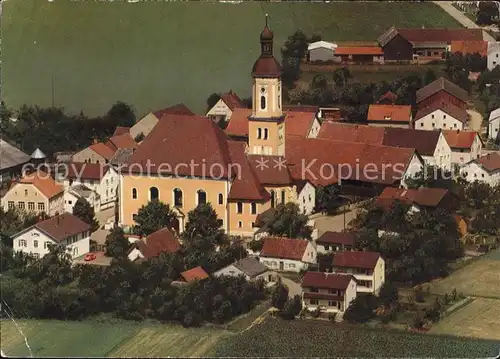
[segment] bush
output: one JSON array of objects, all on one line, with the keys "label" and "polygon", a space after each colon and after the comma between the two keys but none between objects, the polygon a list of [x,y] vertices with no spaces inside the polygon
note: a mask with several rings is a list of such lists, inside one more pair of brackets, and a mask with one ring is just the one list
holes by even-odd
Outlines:
[{"label": "bush", "polygon": [[454,288],[452,292],[451,298],[452,296],[452,301],[456,301],[458,298],[458,294],[456,289]]},{"label": "bush", "polygon": [[351,303],[345,312],[344,317],[345,320],[352,323],[360,323],[365,322],[375,317],[374,311],[377,306],[377,298],[371,294],[366,295],[360,295],[355,298]]},{"label": "bush", "polygon": [[412,321],[412,327],[416,329],[422,329],[425,323],[424,318],[424,317],[422,314],[422,312],[418,311],[415,315]]},{"label": "bush", "polygon": [[328,319],[332,322],[335,322],[335,318],[336,320],[337,313],[332,313],[328,315]]},{"label": "bush", "polygon": [[414,290],[414,294],[416,302],[421,303],[425,302],[425,299],[424,292],[421,285],[418,285]]},{"label": "bush", "polygon": [[318,318],[319,317],[321,313],[321,310],[318,306],[315,311],[312,314],[312,315],[314,318]]}]

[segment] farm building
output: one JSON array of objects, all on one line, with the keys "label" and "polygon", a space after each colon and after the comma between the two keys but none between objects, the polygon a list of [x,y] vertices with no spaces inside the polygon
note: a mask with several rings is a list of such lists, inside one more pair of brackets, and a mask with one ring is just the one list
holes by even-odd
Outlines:
[{"label": "farm building", "polygon": [[30,161],[30,156],[3,139],[0,139],[0,156],[1,160],[0,165],[0,182],[6,181],[21,174],[22,166]]},{"label": "farm building", "polygon": [[437,130],[441,129],[460,130],[466,129],[468,121],[468,115],[466,109],[458,107],[451,103],[446,104],[434,103],[418,110],[415,116],[414,127],[418,130]]},{"label": "farm building", "polygon": [[334,57],[334,53],[336,48],[338,47],[337,44],[325,41],[318,41],[308,45],[308,62],[323,61],[332,61]]},{"label": "farm building", "polygon": [[412,120],[411,105],[391,105],[371,104],[368,109],[367,122],[369,125],[373,126],[394,127],[411,128]]},{"label": "farm building", "polygon": [[233,112],[237,108],[245,108],[243,103],[236,93],[231,90],[229,92],[221,95],[219,101],[207,112],[206,116],[213,121],[217,123],[220,121],[229,121]]},{"label": "farm building", "polygon": [[423,87],[416,92],[416,100],[417,108],[419,109],[436,104],[450,104],[450,103],[463,109],[467,109],[467,102],[469,97],[467,91],[458,86],[445,78],[442,77]]},{"label": "farm building", "polygon": [[333,60],[338,63],[361,64],[384,64],[384,56],[382,48],[374,46],[367,46],[351,47],[344,46],[335,48],[334,56]]},{"label": "farm building", "polygon": [[462,167],[461,171],[463,175],[468,182],[473,182],[477,180],[483,182],[487,183],[493,186],[500,183],[500,152],[494,152],[476,159],[474,159],[466,164]]}]

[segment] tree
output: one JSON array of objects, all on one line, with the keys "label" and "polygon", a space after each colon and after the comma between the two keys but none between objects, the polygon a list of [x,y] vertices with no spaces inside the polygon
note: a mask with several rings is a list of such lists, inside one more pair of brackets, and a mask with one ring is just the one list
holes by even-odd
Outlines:
[{"label": "tree", "polygon": [[482,208],[487,204],[490,199],[492,189],[487,183],[476,180],[475,182],[469,183],[465,186],[465,190],[464,193],[466,202],[471,208],[478,209]]},{"label": "tree", "polygon": [[262,223],[259,223],[263,230],[274,236],[281,236],[291,238],[311,239],[312,229],[308,224],[309,220],[307,216],[301,213],[299,208],[295,203],[279,204],[276,209],[270,212],[269,215],[262,219]]},{"label": "tree", "polygon": [[134,139],[134,141],[138,143],[144,140],[145,137],[144,133],[140,132],[142,133],[139,133]]},{"label": "tree", "polygon": [[342,200],[339,196],[340,190],[338,185],[328,185],[324,187],[318,186],[316,193],[316,198],[315,211],[318,212],[326,213],[330,215],[335,213],[342,202]]},{"label": "tree", "polygon": [[211,93],[213,94],[210,94],[206,101],[207,107],[207,111],[211,109],[220,99],[220,94],[216,93]]},{"label": "tree", "polygon": [[106,114],[107,119],[112,123],[116,124],[116,126],[120,126],[131,127],[136,123],[136,117],[133,108],[129,105],[123,102],[118,101],[118,102],[114,104]]},{"label": "tree", "polygon": [[381,287],[379,293],[379,300],[381,304],[387,307],[395,306],[398,302],[399,297],[398,288],[390,281],[385,281],[383,285]]},{"label": "tree", "polygon": [[292,299],[287,300],[284,306],[282,311],[280,311],[280,315],[285,319],[290,320],[294,319],[302,310],[302,303],[301,298],[299,295],[295,295]]},{"label": "tree", "polygon": [[192,239],[197,237],[209,239],[212,241],[214,246],[225,242],[226,238],[224,232],[221,228],[222,223],[220,219],[218,219],[216,212],[210,203],[198,205],[196,208],[188,213],[187,220],[184,232],[184,236],[187,240]]},{"label": "tree", "polygon": [[375,302],[372,297],[370,299],[371,293],[366,295],[359,295],[352,301],[347,309],[344,314],[343,319],[351,323],[362,323],[367,321],[375,317],[374,309],[373,304]]},{"label": "tree", "polygon": [[288,298],[288,294],[289,290],[286,286],[282,284],[281,279],[276,285],[272,293],[271,300],[272,305],[276,308],[280,310],[282,310],[283,309]]},{"label": "tree", "polygon": [[78,199],[73,208],[73,215],[79,218],[83,221],[91,226],[91,230],[92,232],[96,231],[99,227],[99,223],[95,217],[95,213],[93,208],[86,199],[82,197]]},{"label": "tree", "polygon": [[332,77],[335,85],[337,87],[344,87],[353,76],[352,75],[350,71],[347,67],[341,67],[343,68],[336,69],[333,73]]},{"label": "tree", "polygon": [[122,228],[118,227],[114,227],[108,234],[106,237],[105,245],[106,249],[105,255],[116,258],[122,258],[122,259],[127,257],[130,244],[128,240],[125,236]]},{"label": "tree", "polygon": [[477,15],[476,23],[480,25],[489,25],[493,24],[498,21],[499,15],[499,10],[498,6],[495,2],[491,1],[481,1],[479,4],[479,8],[476,17]]},{"label": "tree", "polygon": [[24,229],[38,222],[39,219],[44,219],[45,217],[41,216],[37,216],[32,213],[27,212],[20,209],[16,207],[9,209],[6,212],[3,207],[0,207],[0,235],[2,235],[2,240],[7,239],[6,237],[10,237]]},{"label": "tree", "polygon": [[146,205],[141,207],[138,212],[135,221],[138,224],[134,227],[134,231],[139,235],[146,236],[164,227],[171,228],[176,218],[175,213],[171,210],[170,206],[156,199],[154,199]]},{"label": "tree", "polygon": [[429,84],[433,82],[437,79],[437,77],[435,73],[432,69],[428,69],[425,74],[424,77],[424,81],[423,81],[425,85]]}]

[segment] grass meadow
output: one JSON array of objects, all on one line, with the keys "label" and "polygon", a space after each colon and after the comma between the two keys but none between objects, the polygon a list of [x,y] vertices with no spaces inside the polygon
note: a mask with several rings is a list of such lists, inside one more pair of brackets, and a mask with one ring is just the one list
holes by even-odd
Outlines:
[{"label": "grass meadow", "polygon": [[250,70],[259,53],[259,34],[264,24],[264,14],[269,12],[271,28],[275,31],[275,55],[290,34],[299,28],[308,34],[319,33],[325,40],[340,41],[373,41],[392,25],[403,27],[460,27],[458,23],[432,2],[379,2],[300,3],[246,2],[239,4],[226,4],[211,2],[177,2],[145,1],[130,3],[123,1],[72,1],[8,0],[3,2],[2,27],[2,97],[9,107],[18,107],[24,103],[51,106],[54,88],[54,103],[74,113],[82,111],[89,115],[101,115],[119,100],[132,104],[139,116],[152,109],[162,108],[182,101],[196,112],[204,113],[206,99],[210,93],[234,89],[242,98],[250,95],[251,83]]}]

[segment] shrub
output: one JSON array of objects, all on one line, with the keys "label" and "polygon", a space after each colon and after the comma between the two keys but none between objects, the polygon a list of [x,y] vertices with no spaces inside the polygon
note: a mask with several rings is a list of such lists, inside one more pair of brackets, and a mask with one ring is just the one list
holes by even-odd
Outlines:
[{"label": "shrub", "polygon": [[414,290],[414,294],[416,302],[421,303],[425,302],[425,299],[424,292],[421,285],[418,285]]},{"label": "shrub", "polygon": [[328,315],[328,319],[332,322],[335,322],[335,318],[336,320],[337,313],[332,313]]},{"label": "shrub", "polygon": [[415,315],[412,321],[412,327],[416,329],[422,329],[425,323],[424,318],[421,312],[419,310]]},{"label": "shrub", "polygon": [[451,295],[452,297],[452,301],[456,301],[458,298],[458,294],[456,289],[454,288]]}]

